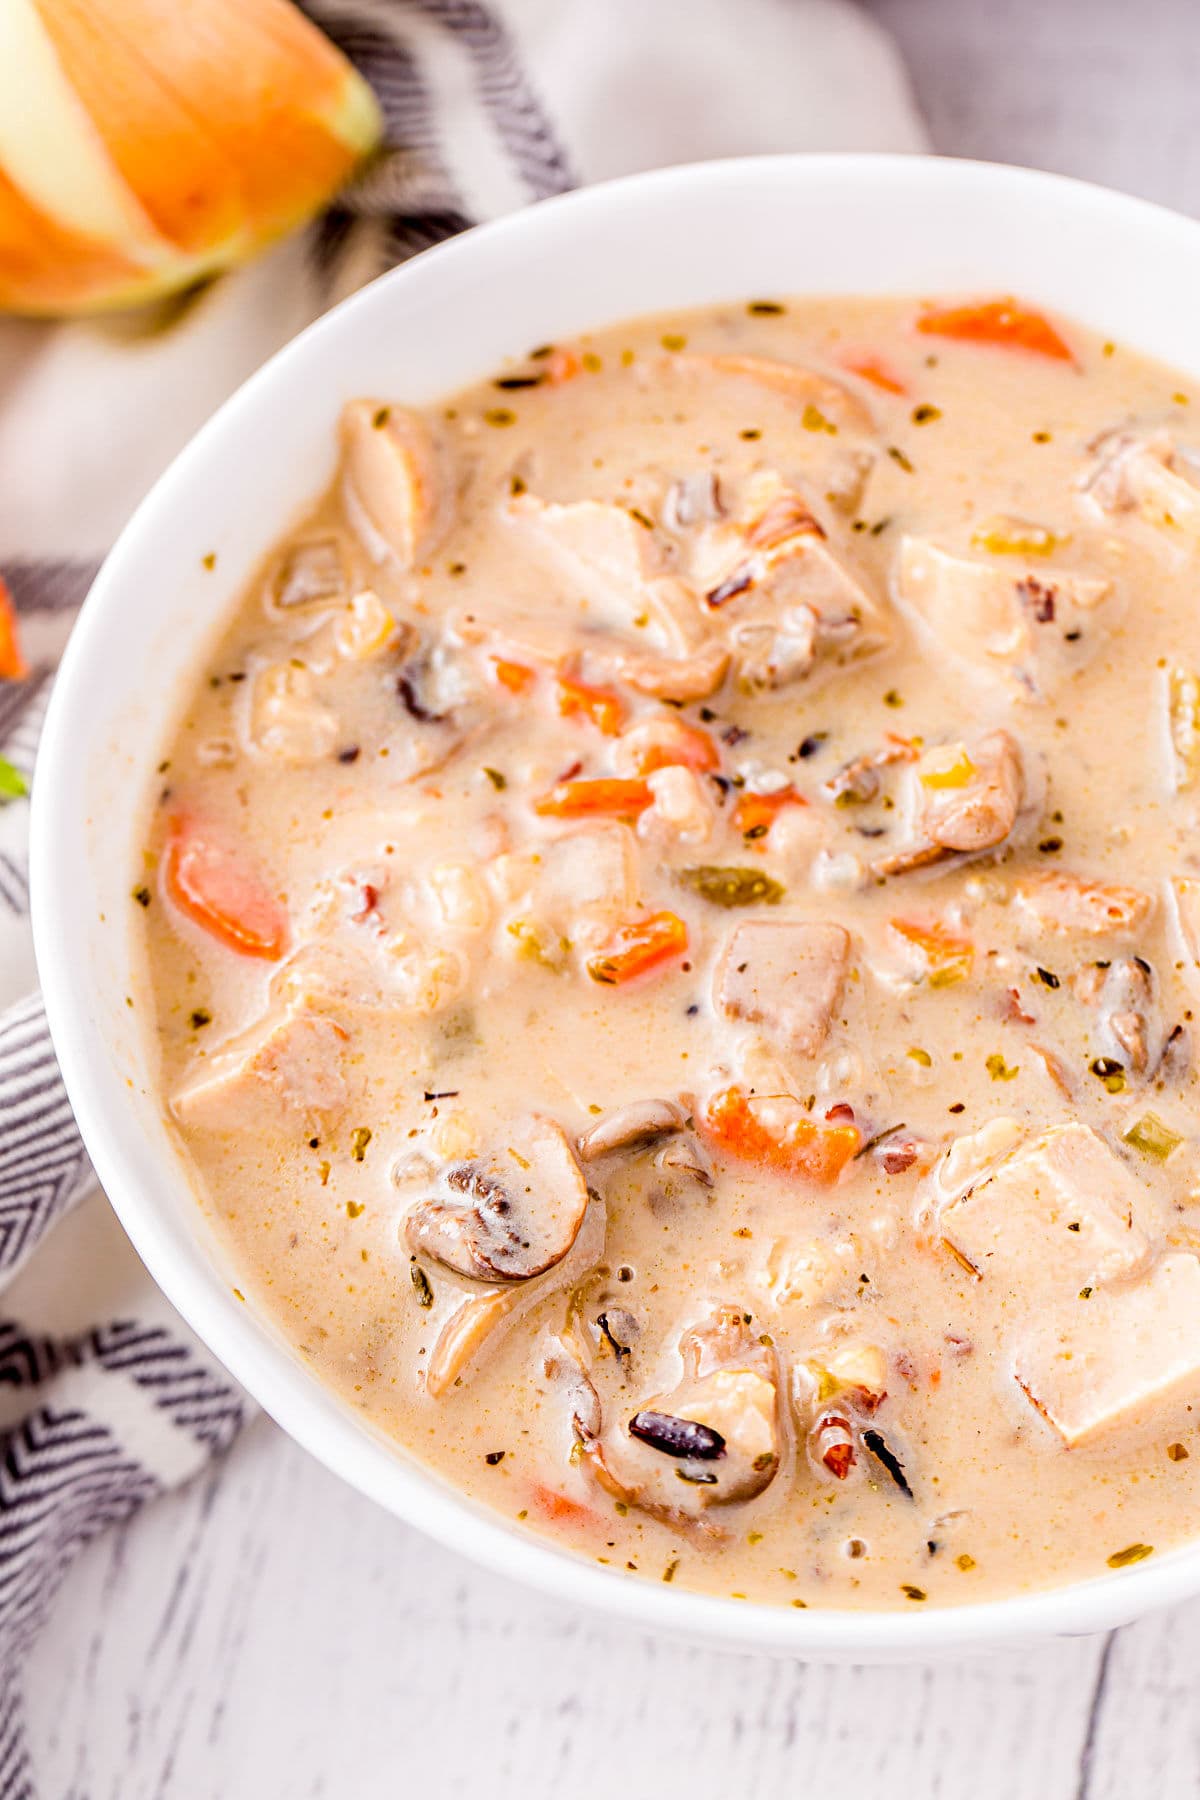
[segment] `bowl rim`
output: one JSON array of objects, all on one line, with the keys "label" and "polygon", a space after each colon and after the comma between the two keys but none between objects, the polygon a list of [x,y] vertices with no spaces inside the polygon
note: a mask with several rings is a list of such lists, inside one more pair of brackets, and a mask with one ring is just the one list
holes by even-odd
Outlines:
[{"label": "bowl rim", "polygon": [[473,228],[386,273],[318,319],[280,349],[223,404],[169,465],[131,516],[95,578],[60,665],[39,746],[31,816],[30,871],[32,926],[45,1010],[68,1096],[100,1183],[150,1274],[197,1336],[286,1432],[331,1470],[400,1518],[495,1573],[516,1579],[569,1604],[581,1604],[633,1625],[704,1641],[715,1648],[776,1651],[802,1658],[910,1659],[1104,1630],[1200,1590],[1200,1538],[1116,1573],[984,1601],[906,1610],[797,1608],[701,1593],[602,1567],[529,1532],[460,1492],[413,1456],[405,1456],[369,1430],[227,1290],[222,1305],[204,1290],[207,1269],[200,1249],[183,1258],[170,1240],[153,1191],[132,1169],[117,1112],[103,1095],[104,1077],[86,1052],[87,983],[72,972],[87,967],[70,898],[73,846],[64,820],[64,772],[79,750],[73,723],[133,546],[155,519],[187,503],[191,466],[212,443],[235,434],[302,348],[347,332],[390,291],[409,282],[413,268],[468,269],[482,246],[507,239],[513,251],[541,242],[562,213],[607,210],[635,191],[667,203],[684,190],[757,180],[810,187],[868,173],[880,183],[923,186],[931,198],[953,187],[1024,193],[1073,212],[1100,209],[1119,228],[1175,234],[1200,264],[1200,224],[1164,207],[1073,178],[1001,164],[929,156],[831,153],[730,158],[642,172],[567,193]]}]

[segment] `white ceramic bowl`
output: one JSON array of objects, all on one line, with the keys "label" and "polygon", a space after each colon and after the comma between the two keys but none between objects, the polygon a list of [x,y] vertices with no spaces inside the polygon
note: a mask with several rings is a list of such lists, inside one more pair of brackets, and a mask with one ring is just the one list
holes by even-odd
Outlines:
[{"label": "white ceramic bowl", "polygon": [[1196,1543],[1102,1579],[986,1604],[884,1613],[774,1608],[697,1595],[611,1572],[526,1534],[460,1495],[370,1430],[317,1381],[266,1320],[235,1298],[224,1252],[211,1236],[161,1116],[144,1004],[128,1008],[141,980],[131,902],[151,774],[179,702],[254,563],[331,473],[335,422],[343,401],[365,391],[423,404],[487,374],[512,353],[650,311],[758,296],[822,293],[1020,293],[1200,377],[1200,226],[1146,204],[1067,180],[1003,167],[904,157],[809,156],[760,159],[655,172],[580,192],[480,228],[384,277],[302,334],[241,389],[191,443],[139,508],[97,578],[67,651],[45,729],[34,788],[32,878],[37,953],[47,1011],[70,1098],[100,1179],[152,1275],[213,1352],[291,1435],[360,1490],[457,1550],[567,1600],[718,1644],[832,1659],[910,1659],[1105,1628],[1200,1590],[1200,1519]]}]

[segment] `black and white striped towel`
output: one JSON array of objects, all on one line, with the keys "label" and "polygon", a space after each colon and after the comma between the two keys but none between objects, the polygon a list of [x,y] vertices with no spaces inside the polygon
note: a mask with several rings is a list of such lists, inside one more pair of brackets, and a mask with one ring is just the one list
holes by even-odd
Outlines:
[{"label": "black and white striped towel", "polygon": [[[176,316],[51,327],[12,320],[0,326],[0,569],[17,599],[32,676],[0,690],[0,750],[31,779],[38,732],[58,656],[98,562],[140,495],[199,424],[264,358],[332,301],[380,271],[477,220],[605,176],[694,158],[790,149],[921,149],[924,141],[892,50],[852,0],[464,0],[310,0],[309,10],[365,71],[386,110],[390,150],[312,230],[189,302]],[[0,806],[0,1007],[0,1175],[0,1800],[30,1800],[35,1778],[21,1726],[21,1661],[77,1548],[230,1445],[251,1407],[174,1316],[132,1257],[104,1202],[91,1185],[36,996],[27,920],[26,803]]]}]

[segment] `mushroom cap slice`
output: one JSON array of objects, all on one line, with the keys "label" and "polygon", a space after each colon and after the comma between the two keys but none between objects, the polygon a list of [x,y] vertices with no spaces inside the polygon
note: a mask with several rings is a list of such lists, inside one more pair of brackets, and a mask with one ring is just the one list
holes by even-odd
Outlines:
[{"label": "mushroom cap slice", "polygon": [[418,1202],[408,1214],[404,1234],[413,1253],[427,1255],[459,1275],[478,1280],[516,1282],[538,1276],[562,1260],[574,1244],[588,1206],[588,1192],[580,1166],[561,1127],[547,1118],[535,1116],[517,1126],[506,1140],[476,1160],[452,1164],[442,1172],[438,1192]]},{"label": "mushroom cap slice", "polygon": [[644,1146],[662,1137],[678,1132],[686,1126],[688,1116],[676,1102],[660,1099],[646,1099],[615,1107],[598,1120],[578,1141],[579,1160],[589,1162],[618,1149]]}]

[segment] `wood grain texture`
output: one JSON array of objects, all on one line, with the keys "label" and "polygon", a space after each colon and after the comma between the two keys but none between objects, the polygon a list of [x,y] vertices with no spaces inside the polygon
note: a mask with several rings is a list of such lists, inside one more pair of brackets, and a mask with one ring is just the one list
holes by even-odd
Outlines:
[{"label": "wood grain texture", "polygon": [[[70,1577],[29,1671],[32,1736],[45,1800],[391,1800],[396,1797],[611,1800],[614,1793],[658,1800],[777,1799],[846,1791],[927,1800],[1193,1800],[1200,1791],[1200,1736],[1194,1673],[1200,1654],[1200,1605],[1194,1604],[1101,1639],[1068,1641],[1000,1658],[900,1669],[826,1668],[701,1651],[580,1616],[471,1568],[371,1507],[260,1420],[215,1474],[92,1548]],[[1064,169],[1195,211],[1200,205],[1200,132],[1195,125],[1200,43],[1193,0],[881,0],[869,8],[899,39],[939,150]]]}]

